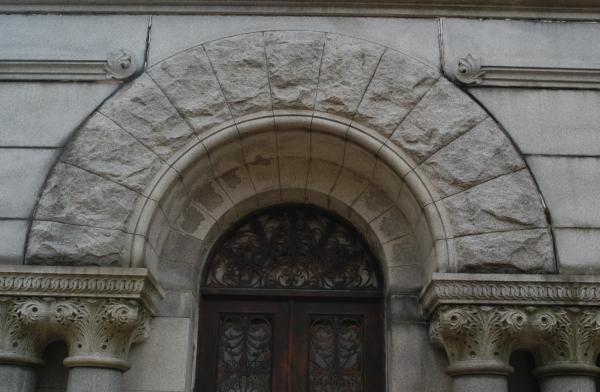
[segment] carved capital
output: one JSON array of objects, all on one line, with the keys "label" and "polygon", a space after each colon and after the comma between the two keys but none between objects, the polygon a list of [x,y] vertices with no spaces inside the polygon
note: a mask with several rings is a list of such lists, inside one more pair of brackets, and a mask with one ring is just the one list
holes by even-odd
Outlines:
[{"label": "carved capital", "polygon": [[135,300],[71,298],[4,297],[0,301],[0,362],[33,366],[41,363],[41,354],[46,345],[53,340],[63,340],[68,344],[69,355],[64,362],[67,367],[82,366],[107,367],[123,370],[128,369],[127,356],[132,343],[141,341],[148,336],[148,323],[150,314],[141,303]]},{"label": "carved capital", "polygon": [[528,315],[520,308],[484,306],[468,306],[441,306],[437,311],[432,322],[430,331],[432,340],[442,346],[446,350],[451,366],[446,370],[451,374],[507,374],[511,372],[508,362],[515,338],[525,327]]},{"label": "carved capital", "polygon": [[578,374],[595,375],[600,373],[600,369],[595,365],[596,359],[600,353],[600,308],[552,307],[546,307],[535,310],[530,321],[531,336],[535,338],[531,345],[532,350],[537,356],[538,367],[537,372],[544,375],[561,374]]}]

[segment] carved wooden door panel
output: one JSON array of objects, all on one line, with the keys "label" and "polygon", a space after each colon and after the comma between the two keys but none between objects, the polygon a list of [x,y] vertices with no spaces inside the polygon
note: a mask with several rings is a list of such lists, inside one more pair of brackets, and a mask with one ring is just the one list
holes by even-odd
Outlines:
[{"label": "carved wooden door panel", "polygon": [[204,305],[204,322],[200,337],[197,392],[374,392],[383,391],[383,354],[381,304],[371,301],[358,303],[342,302],[312,302],[300,300],[278,301],[243,301],[207,300]]}]

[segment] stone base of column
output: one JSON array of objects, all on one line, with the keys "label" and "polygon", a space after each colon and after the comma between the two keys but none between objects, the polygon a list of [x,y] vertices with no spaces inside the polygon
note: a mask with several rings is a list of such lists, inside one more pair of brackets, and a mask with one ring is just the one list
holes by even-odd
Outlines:
[{"label": "stone base of column", "polygon": [[36,385],[36,369],[32,367],[8,365],[0,365],[0,392],[34,392]]},{"label": "stone base of column", "polygon": [[67,387],[67,392],[121,392],[122,376],[122,371],[108,368],[80,367],[74,367],[69,370],[68,384]]},{"label": "stone base of column", "polygon": [[479,375],[476,374],[472,375],[455,375],[453,378],[453,392],[508,392],[508,386],[507,377],[503,375]]}]

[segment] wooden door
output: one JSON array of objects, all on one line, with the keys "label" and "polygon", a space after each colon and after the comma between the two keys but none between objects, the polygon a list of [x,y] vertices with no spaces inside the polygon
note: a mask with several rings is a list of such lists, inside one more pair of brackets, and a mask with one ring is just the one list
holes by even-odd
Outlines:
[{"label": "wooden door", "polygon": [[377,300],[363,300],[358,302],[338,301],[311,301],[295,299],[283,300],[239,300],[207,299],[204,304],[204,321],[200,330],[198,372],[195,392],[379,392],[384,390],[382,304]]}]

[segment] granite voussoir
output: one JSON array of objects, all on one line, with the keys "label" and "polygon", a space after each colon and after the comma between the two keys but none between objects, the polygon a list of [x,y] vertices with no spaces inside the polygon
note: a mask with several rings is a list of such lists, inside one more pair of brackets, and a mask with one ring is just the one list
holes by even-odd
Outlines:
[{"label": "granite voussoir", "polygon": [[99,110],[103,114],[111,119],[143,144],[162,158],[166,160],[190,141],[196,137],[194,133],[181,117],[175,108],[152,79],[144,73],[129,85],[124,87],[117,95],[105,103]]},{"label": "granite voussoir", "polygon": [[406,152],[419,164],[440,149],[484,120],[487,116],[484,110],[464,93],[444,78],[438,80],[422,99],[408,115],[391,136],[390,141],[398,146]]},{"label": "granite voussoir", "polygon": [[231,114],[208,58],[203,48],[199,47],[186,51],[168,59],[150,68],[148,72],[179,112],[191,125],[197,133],[210,129],[231,120]]},{"label": "granite voussoir", "polygon": [[264,32],[271,88],[274,109],[299,109],[312,110],[314,106],[315,96],[318,82],[320,65],[323,49],[325,34],[320,32],[300,31],[283,31],[279,32]]},{"label": "granite voussoir", "polygon": [[150,180],[159,169],[163,163],[156,155],[106,117],[100,114],[95,114],[87,122],[67,147],[59,160],[82,168],[126,186],[138,192],[142,192]]},{"label": "granite voussoir", "polygon": [[272,111],[272,106],[266,61],[263,33],[250,33],[213,41],[204,45],[206,52],[210,59],[220,83],[225,97],[231,107],[234,117],[238,118],[245,115],[261,111]]}]

